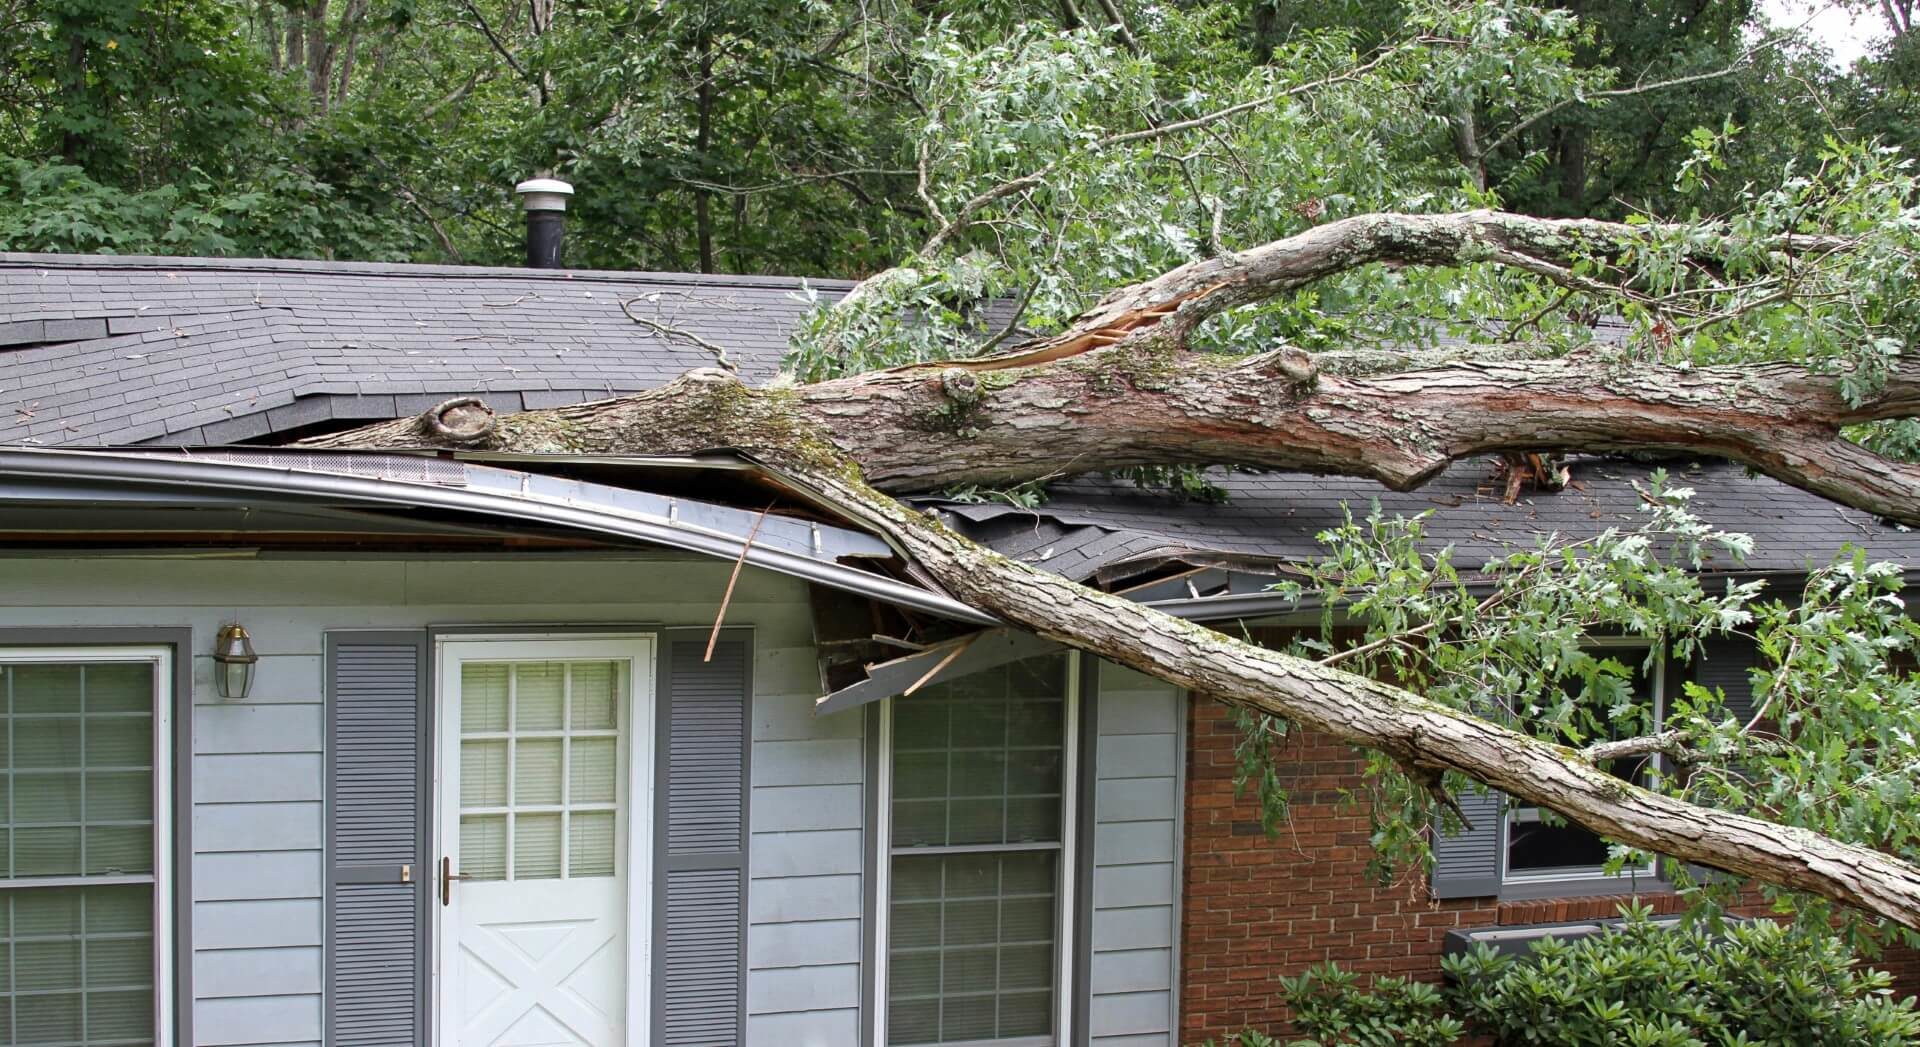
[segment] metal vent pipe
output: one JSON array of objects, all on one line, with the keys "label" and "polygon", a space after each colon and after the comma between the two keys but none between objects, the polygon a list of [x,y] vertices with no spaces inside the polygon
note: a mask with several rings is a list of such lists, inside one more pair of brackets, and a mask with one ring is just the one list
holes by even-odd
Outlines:
[{"label": "metal vent pipe", "polygon": [[569,183],[555,179],[542,177],[521,182],[515,186],[515,192],[521,199],[527,222],[526,245],[528,267],[542,269],[564,268],[563,257],[566,202],[575,191]]}]

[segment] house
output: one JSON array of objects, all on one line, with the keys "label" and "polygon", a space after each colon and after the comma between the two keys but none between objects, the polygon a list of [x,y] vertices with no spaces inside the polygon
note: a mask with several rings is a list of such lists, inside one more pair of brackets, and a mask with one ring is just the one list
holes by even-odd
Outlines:
[{"label": "house", "polygon": [[[1330,957],[1371,970],[1433,974],[1447,932],[1603,918],[1623,894],[1663,897],[1657,877],[1599,877],[1589,837],[1500,810],[1443,842],[1433,884],[1367,885],[1365,814],[1340,802],[1360,774],[1349,749],[1307,736],[1295,743],[1293,823],[1273,841],[1231,789],[1232,730],[1210,700],[1007,630],[940,591],[895,551],[759,464],[721,455],[664,459],[304,451],[276,444],[474,394],[502,411],[572,403],[656,386],[725,349],[750,381],[770,378],[802,305],[796,280],[330,263],[0,255],[0,690],[7,824],[0,842],[0,1015],[11,1043],[845,1045],[944,1043],[1165,1047],[1280,1018],[1275,976]],[[1071,480],[1038,509],[929,500],[928,507],[1000,551],[1196,620],[1275,637],[1291,623],[1269,586],[1275,566],[1307,558],[1344,502],[1435,513],[1430,533],[1467,563],[1548,529],[1585,531],[1634,518],[1638,464],[1576,461],[1577,486],[1505,505],[1473,462],[1408,495],[1337,477],[1231,475],[1226,506],[1193,506],[1107,480]],[[1706,517],[1756,535],[1758,556],[1736,570],[1790,580],[1850,541],[1884,557],[1920,563],[1920,536],[1718,463],[1683,468]],[[1732,643],[1692,670],[1738,693],[1750,655]],[[1679,685],[1654,675],[1650,699]]]}]

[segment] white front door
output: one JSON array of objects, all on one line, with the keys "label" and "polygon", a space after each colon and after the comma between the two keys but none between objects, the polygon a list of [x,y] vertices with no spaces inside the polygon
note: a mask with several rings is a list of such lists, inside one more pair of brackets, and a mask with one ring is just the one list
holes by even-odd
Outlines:
[{"label": "white front door", "polygon": [[439,755],[437,766],[439,940],[435,965],[439,1047],[524,1047],[568,1045],[638,1047],[645,1039],[650,841],[653,640],[648,636],[611,639],[444,641],[439,656]]}]

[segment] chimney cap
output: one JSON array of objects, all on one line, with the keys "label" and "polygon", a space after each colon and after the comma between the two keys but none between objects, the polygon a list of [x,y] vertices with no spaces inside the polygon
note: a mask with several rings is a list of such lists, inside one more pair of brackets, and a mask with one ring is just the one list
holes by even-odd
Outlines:
[{"label": "chimney cap", "polygon": [[551,178],[534,178],[517,184],[513,191],[522,198],[523,209],[530,211],[566,211],[567,197],[574,194],[574,188],[567,182]]}]

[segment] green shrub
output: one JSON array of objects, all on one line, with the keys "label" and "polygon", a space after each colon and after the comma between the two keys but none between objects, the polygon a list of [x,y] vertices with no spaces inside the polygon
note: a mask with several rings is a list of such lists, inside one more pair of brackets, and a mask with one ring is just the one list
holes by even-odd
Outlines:
[{"label": "green shrub", "polygon": [[[1551,1047],[1728,1047],[1766,1044],[1796,1047],[1880,1047],[1920,1044],[1920,1016],[1911,1000],[1893,1000],[1887,974],[1858,967],[1850,950],[1836,937],[1762,921],[1732,924],[1719,931],[1657,924],[1645,908],[1629,908],[1615,929],[1576,941],[1542,940],[1524,958],[1500,954],[1485,946],[1444,960],[1445,987],[1385,977],[1364,986],[1360,977],[1328,963],[1281,982],[1297,1029],[1308,1037],[1292,1047],[1384,1047],[1391,1044],[1442,1047],[1473,1037],[1504,1045]],[[1248,1031],[1229,1040],[1228,1047],[1272,1047],[1278,1042]]]},{"label": "green shrub", "polygon": [[[1297,977],[1281,979],[1282,991],[1294,1012],[1296,1025],[1311,1032],[1318,1043],[1354,1045],[1358,1047],[1444,1047],[1463,1037],[1464,1025],[1447,1011],[1440,987],[1404,978],[1384,977],[1375,979],[1370,988],[1362,987],[1359,976],[1330,963],[1314,967]],[[1257,1042],[1240,1047],[1261,1047]]]}]

